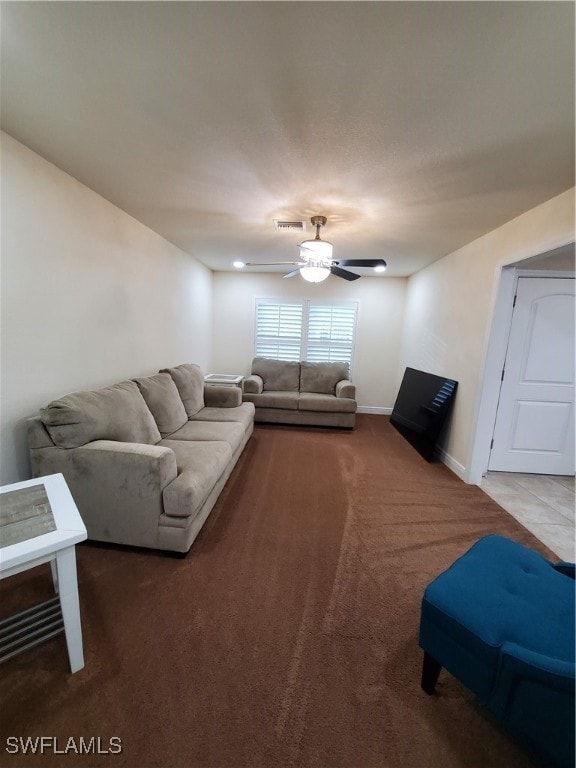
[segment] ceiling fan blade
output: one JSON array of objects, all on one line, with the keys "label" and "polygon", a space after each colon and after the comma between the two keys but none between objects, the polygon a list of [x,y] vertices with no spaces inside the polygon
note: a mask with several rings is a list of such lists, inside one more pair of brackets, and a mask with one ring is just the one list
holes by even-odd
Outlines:
[{"label": "ceiling fan blade", "polygon": [[290,278],[294,277],[300,274],[300,270],[298,269],[295,270],[284,275],[283,274],[283,279]]},{"label": "ceiling fan blade", "polygon": [[337,266],[332,266],[330,269],[331,274],[336,275],[334,276],[340,277],[349,281],[352,281],[360,278],[360,276],[347,270],[342,269]]},{"label": "ceiling fan blade", "polygon": [[265,266],[288,265],[292,266],[298,265],[305,266],[305,262],[299,261],[280,261],[276,262],[246,262],[244,266],[250,267],[251,266]]},{"label": "ceiling fan blade", "polygon": [[334,263],[336,263],[340,266],[365,267],[386,267],[387,265],[385,260],[381,259],[345,259],[343,260],[338,260]]}]

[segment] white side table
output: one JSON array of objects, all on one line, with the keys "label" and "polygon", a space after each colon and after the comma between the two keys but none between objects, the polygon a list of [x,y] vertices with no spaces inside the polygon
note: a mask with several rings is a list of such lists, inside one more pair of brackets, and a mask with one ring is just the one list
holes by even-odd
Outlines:
[{"label": "white side table", "polygon": [[213,374],[205,375],[204,380],[206,384],[232,386],[241,387],[242,382],[244,377],[242,375],[228,374]]},{"label": "white side table", "polygon": [[[32,536],[12,543],[6,533],[0,541],[0,578],[5,578],[49,561],[57,597],[6,619],[0,625],[0,660],[4,660],[53,636],[64,630],[66,639],[71,669],[73,673],[81,669],[84,663],[76,568],[75,545],[88,537],[86,529],[62,474],[55,474],[0,487],[0,509],[2,505],[2,494],[36,487],[40,494],[43,487],[48,498],[49,509],[45,515],[31,511],[29,519],[39,515],[48,520],[46,527],[53,530],[32,532]],[[6,532],[13,524],[0,527]]]}]

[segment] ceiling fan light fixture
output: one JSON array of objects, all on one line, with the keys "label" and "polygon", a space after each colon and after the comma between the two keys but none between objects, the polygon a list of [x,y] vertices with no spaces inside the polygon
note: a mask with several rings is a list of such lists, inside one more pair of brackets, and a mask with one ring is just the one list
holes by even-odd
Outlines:
[{"label": "ceiling fan light fixture", "polygon": [[[320,230],[327,222],[327,217],[320,215],[311,216],[311,223],[316,229],[316,235],[314,239],[307,240],[298,245],[300,252],[298,261],[248,263],[242,266],[272,266],[289,265],[296,268],[285,274],[282,278],[291,278],[300,274],[305,281],[312,283],[318,283],[323,281],[330,275],[349,281],[355,281],[362,276],[343,268],[349,266],[361,268],[374,268],[377,273],[386,270],[386,262],[382,259],[345,259],[334,261],[332,256],[333,250],[332,243],[320,239]],[[241,266],[236,262],[233,266]]]},{"label": "ceiling fan light fixture", "polygon": [[[327,218],[323,216],[318,215],[311,218],[312,225],[316,227],[316,234],[314,239],[304,241],[298,246],[300,250],[300,255],[303,261],[315,261],[317,266],[323,266],[330,267],[332,260],[333,247],[331,243],[320,239],[320,229],[327,223]],[[325,262],[321,265],[317,262]]]},{"label": "ceiling fan light fixture", "polygon": [[307,266],[299,268],[300,274],[305,281],[312,283],[318,283],[326,279],[330,274],[330,270],[328,267],[318,266]]},{"label": "ceiling fan light fixture", "polygon": [[299,245],[300,253],[301,258],[305,261],[310,260],[311,258],[328,261],[332,259],[333,245],[329,242],[318,239],[306,240]]}]

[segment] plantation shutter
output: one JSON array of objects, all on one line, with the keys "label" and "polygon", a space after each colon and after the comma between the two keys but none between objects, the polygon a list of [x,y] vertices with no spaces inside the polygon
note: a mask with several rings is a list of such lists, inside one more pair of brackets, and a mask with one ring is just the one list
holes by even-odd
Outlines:
[{"label": "plantation shutter", "polygon": [[256,311],[256,337],[255,350],[256,356],[272,358],[287,361],[297,361],[301,359],[301,348],[303,313],[303,307],[301,303],[277,303],[263,300],[257,302]]},{"label": "plantation shutter", "polygon": [[357,302],[350,302],[335,304],[323,304],[306,300],[290,303],[272,299],[257,299],[255,318],[255,355],[284,361],[335,362],[347,362],[352,370],[356,326]]},{"label": "plantation shutter", "polygon": [[354,302],[340,305],[321,305],[311,304],[308,309],[308,328],[305,360],[312,362],[331,361],[329,362],[342,361],[351,364],[352,360],[355,333],[357,306]]}]

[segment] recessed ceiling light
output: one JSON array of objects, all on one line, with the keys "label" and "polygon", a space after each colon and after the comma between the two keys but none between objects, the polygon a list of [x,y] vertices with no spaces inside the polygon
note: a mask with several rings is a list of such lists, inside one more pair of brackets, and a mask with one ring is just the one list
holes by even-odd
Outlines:
[{"label": "recessed ceiling light", "polygon": [[234,267],[238,269],[245,267],[245,263],[241,261],[234,261],[233,264]]},{"label": "recessed ceiling light", "polygon": [[384,272],[386,269],[386,267],[381,265],[379,266],[374,267],[374,271],[377,272]]}]

